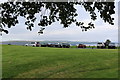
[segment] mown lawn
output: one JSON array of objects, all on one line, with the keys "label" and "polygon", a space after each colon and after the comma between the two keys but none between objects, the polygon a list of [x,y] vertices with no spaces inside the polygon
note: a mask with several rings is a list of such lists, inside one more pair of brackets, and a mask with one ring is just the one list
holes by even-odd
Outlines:
[{"label": "mown lawn", "polygon": [[116,49],[83,49],[67,48],[52,48],[34,47],[17,46],[13,45],[3,45],[2,48],[2,59],[3,66],[2,64],[3,74],[3,78],[117,78],[118,76],[118,50]]}]

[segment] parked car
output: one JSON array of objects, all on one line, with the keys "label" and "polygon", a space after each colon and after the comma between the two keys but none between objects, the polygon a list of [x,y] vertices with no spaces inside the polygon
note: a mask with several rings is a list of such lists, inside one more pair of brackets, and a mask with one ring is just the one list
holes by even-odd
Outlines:
[{"label": "parked car", "polygon": [[97,48],[103,49],[101,48],[106,48],[104,43],[97,43]]},{"label": "parked car", "polygon": [[46,43],[41,43],[41,47],[47,47],[48,44]]},{"label": "parked car", "polygon": [[70,44],[66,43],[62,43],[62,48],[70,48]]},{"label": "parked car", "polygon": [[56,45],[53,43],[47,43],[47,47],[54,47]]},{"label": "parked car", "polygon": [[115,48],[115,43],[111,43],[108,45],[108,49],[115,49],[116,47]]},{"label": "parked car", "polygon": [[7,45],[12,45],[10,43]]},{"label": "parked car", "polygon": [[29,44],[25,44],[25,46],[29,46],[38,47],[40,46],[39,42],[32,42]]},{"label": "parked car", "polygon": [[82,44],[80,44],[79,43],[78,48],[86,48],[86,45]]},{"label": "parked car", "polygon": [[62,48],[62,44],[58,43],[56,43],[55,42],[54,47],[61,48]]}]

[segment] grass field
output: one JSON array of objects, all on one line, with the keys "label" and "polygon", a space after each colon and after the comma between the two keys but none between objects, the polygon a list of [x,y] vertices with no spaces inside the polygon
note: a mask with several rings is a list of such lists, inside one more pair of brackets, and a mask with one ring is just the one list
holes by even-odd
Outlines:
[{"label": "grass field", "polygon": [[68,49],[64,48],[51,48],[33,47],[18,46],[12,45],[3,45],[2,48],[3,53],[2,51],[3,74],[3,78],[117,78],[118,76],[118,50],[116,49],[80,49],[72,48]]}]

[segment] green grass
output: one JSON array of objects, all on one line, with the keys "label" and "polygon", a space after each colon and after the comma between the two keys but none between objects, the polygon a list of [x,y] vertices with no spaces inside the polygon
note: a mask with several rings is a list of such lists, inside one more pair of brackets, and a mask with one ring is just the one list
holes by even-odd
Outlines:
[{"label": "green grass", "polygon": [[12,45],[3,45],[2,59],[3,67],[3,78],[117,78],[118,76],[118,50],[116,49],[85,49],[65,48],[51,48],[33,47],[18,46]]}]

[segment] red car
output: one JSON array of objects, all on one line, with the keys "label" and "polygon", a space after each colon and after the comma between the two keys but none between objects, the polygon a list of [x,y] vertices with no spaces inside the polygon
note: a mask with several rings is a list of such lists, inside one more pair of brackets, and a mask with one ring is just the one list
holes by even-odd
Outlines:
[{"label": "red car", "polygon": [[82,44],[80,44],[79,43],[78,48],[86,48],[86,45]]}]

